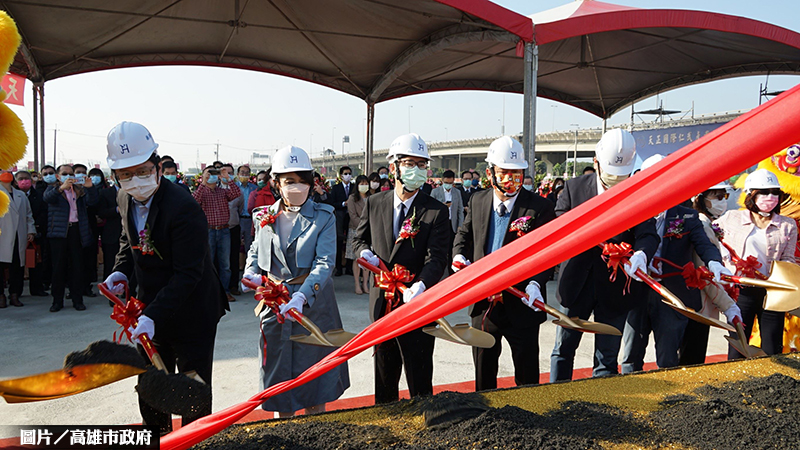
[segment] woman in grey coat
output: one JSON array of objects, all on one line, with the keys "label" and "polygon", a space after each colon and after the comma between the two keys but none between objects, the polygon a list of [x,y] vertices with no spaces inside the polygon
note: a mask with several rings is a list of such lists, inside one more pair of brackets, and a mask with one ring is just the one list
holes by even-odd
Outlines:
[{"label": "woman in grey coat", "polygon": [[[334,210],[330,205],[314,203],[309,197],[310,188],[313,183],[313,170],[308,156],[303,149],[291,146],[279,150],[274,156],[272,173],[283,198],[270,206],[256,208],[253,212],[255,238],[248,253],[244,278],[260,283],[262,274],[270,274],[273,279],[283,279],[292,299],[280,308],[283,314],[293,307],[312,320],[323,332],[342,327],[331,278],[336,252],[336,232]],[[283,324],[279,323],[275,314],[267,308],[260,316],[260,353],[262,384],[264,388],[296,377],[330,353],[334,349],[292,342],[289,337],[296,334],[308,334],[303,327],[288,316]],[[289,417],[303,408],[307,414],[325,411],[325,403],[336,400],[349,386],[348,365],[344,364],[297,388],[269,399],[262,404],[263,410],[279,412],[279,417]]]}]

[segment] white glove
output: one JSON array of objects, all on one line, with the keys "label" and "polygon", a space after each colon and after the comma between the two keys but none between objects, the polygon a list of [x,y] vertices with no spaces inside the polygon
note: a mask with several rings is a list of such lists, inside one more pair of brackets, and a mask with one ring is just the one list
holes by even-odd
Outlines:
[{"label": "white glove", "polygon": [[155,326],[153,320],[146,316],[144,314],[138,318],[138,325],[134,330],[131,326],[128,330],[131,332],[132,337],[132,341],[137,344],[140,344],[138,337],[144,334],[148,336],[151,340],[154,336],[155,330]]},{"label": "white glove", "polygon": [[301,292],[295,292],[292,296],[290,301],[286,303],[279,306],[280,313],[292,321],[296,321],[292,316],[287,314],[290,309],[296,309],[301,315],[306,301],[306,296]]},{"label": "white glove", "polygon": [[404,303],[409,303],[413,299],[424,292],[426,288],[425,284],[421,281],[418,281],[404,291],[403,295],[403,299]]},{"label": "white glove", "polygon": [[124,293],[124,288],[121,284],[115,286],[115,283],[128,282],[128,277],[123,273],[118,271],[114,271],[108,276],[104,282],[104,284],[113,294],[118,295]]},{"label": "white glove", "polygon": [[629,260],[630,264],[624,265],[624,269],[627,274],[635,280],[640,282],[642,281],[639,277],[634,274],[639,269],[646,273],[647,271],[647,259],[645,254],[643,251],[639,250],[632,255]]},{"label": "white glove", "polygon": [[649,265],[649,273],[656,278],[660,277],[663,273],[662,272],[662,263],[659,261],[651,260],[651,261]]},{"label": "white glove", "polygon": [[[261,285],[263,281],[262,276],[251,272],[246,272],[243,274],[243,278],[248,280],[258,285]],[[243,293],[253,290],[243,284],[241,284],[241,289]]]},{"label": "white glove", "polygon": [[729,323],[733,323],[734,319],[737,315],[741,321],[742,319],[741,311],[736,303],[732,304],[727,310],[723,311],[723,313],[726,317]]},{"label": "white glove", "polygon": [[462,255],[458,254],[454,256],[453,260],[453,264],[450,266],[454,273],[461,269],[457,268],[455,264],[456,263],[460,263],[464,265],[464,266],[468,266],[472,263]]},{"label": "white glove", "polygon": [[725,275],[733,276],[732,272],[718,261],[710,261],[707,265],[709,269],[714,275],[714,281],[718,283],[723,282],[720,277],[724,274]]},{"label": "white glove", "polygon": [[376,267],[380,267],[380,261],[378,257],[370,250],[366,249],[361,252],[360,256],[365,259],[368,263]]},{"label": "white glove", "polygon": [[539,284],[533,280],[526,286],[525,291],[528,296],[529,297],[521,299],[523,303],[532,309],[537,312],[543,311],[535,306],[534,305],[534,300],[538,300],[544,303]]}]

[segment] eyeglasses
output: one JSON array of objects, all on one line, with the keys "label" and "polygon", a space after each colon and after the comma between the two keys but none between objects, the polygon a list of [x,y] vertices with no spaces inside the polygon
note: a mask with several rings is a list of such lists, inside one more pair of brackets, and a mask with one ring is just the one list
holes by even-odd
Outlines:
[{"label": "eyeglasses", "polygon": [[756,194],[763,195],[781,195],[782,191],[778,188],[774,188],[770,189],[758,189],[754,190],[755,195]]},{"label": "eyeglasses", "polygon": [[723,193],[713,194],[709,193],[706,198],[712,199],[716,198],[718,200],[726,200],[729,198],[729,194],[727,192]]},{"label": "eyeglasses", "polygon": [[141,168],[133,172],[126,171],[124,172],[117,172],[117,177],[119,181],[124,182],[130,181],[134,175],[138,178],[143,179],[149,178],[155,168],[155,166],[148,168]]},{"label": "eyeglasses", "polygon": [[421,169],[426,169],[428,164],[427,161],[419,161],[419,162],[409,159],[404,159],[402,160],[398,160],[397,163],[401,166],[407,168],[412,168],[416,166],[417,167]]}]

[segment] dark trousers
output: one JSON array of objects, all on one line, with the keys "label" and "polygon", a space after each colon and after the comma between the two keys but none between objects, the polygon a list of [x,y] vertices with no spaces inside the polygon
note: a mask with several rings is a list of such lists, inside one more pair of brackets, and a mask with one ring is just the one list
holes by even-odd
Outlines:
[{"label": "dark trousers", "polygon": [[51,247],[53,266],[52,294],[54,305],[63,306],[65,288],[68,283],[69,285],[73,305],[83,304],[84,271],[83,266],[83,249],[80,236],[79,225],[76,223],[68,228],[67,238],[49,238]]},{"label": "dark trousers", "polygon": [[683,366],[692,365],[704,364],[706,356],[708,344],[710,327],[693,320],[689,320],[685,330],[679,353],[679,365]]},{"label": "dark trousers", "polygon": [[335,211],[337,235],[336,260],[335,268],[340,271],[345,270],[344,255],[346,246],[347,232],[349,221],[349,217],[347,211],[342,211],[338,210]]},{"label": "dark trousers", "polygon": [[12,252],[12,259],[11,263],[0,263],[0,295],[3,295],[5,282],[4,275],[6,267],[9,273],[9,294],[17,294],[18,296],[22,294],[24,281],[24,267],[20,266],[19,249],[19,240],[17,236],[15,240],[14,248]]},{"label": "dark trousers", "polygon": [[[216,331],[216,326],[200,337],[180,337],[160,339],[158,333],[152,340],[168,371],[174,373],[177,365],[177,374],[195,370],[207,385],[211,386],[212,382],[213,355]],[[139,408],[143,420],[143,424],[158,427],[162,434],[172,430],[172,422],[170,414],[154,409],[139,398]],[[211,413],[210,402],[209,407],[193,416],[182,417],[182,427]],[[148,361],[147,355],[140,344],[137,351]]]},{"label": "dark trousers", "polygon": [[435,338],[417,329],[382,343],[376,346],[374,355],[375,373],[375,404],[392,402],[399,400],[399,383],[402,370],[405,367],[406,379],[411,397],[427,395],[432,395],[433,391],[432,381],[433,373],[433,354]]},{"label": "dark trousers", "polygon": [[241,249],[241,228],[238,224],[237,226],[230,228],[230,238],[231,242],[230,247],[230,273],[229,290],[231,291],[238,292],[239,288],[238,287],[240,282],[239,269],[239,257]]},{"label": "dark trousers", "polygon": [[92,234],[92,240],[89,246],[83,249],[83,261],[84,277],[83,281],[84,293],[87,293],[91,291],[91,283],[97,281],[97,271],[98,239],[96,235]]},{"label": "dark trousers", "polygon": [[[742,287],[737,302],[741,311],[745,330],[745,335],[749,337],[752,332],[755,318],[758,318],[762,350],[769,355],[780,354],[783,350],[783,337],[785,316],[784,312],[767,311],[763,309],[763,301],[766,294],[766,288]],[[729,345],[728,360],[743,358],[741,354]],[[737,334],[731,333],[731,336],[735,338]]]},{"label": "dark trousers", "polygon": [[[35,268],[28,268],[29,278],[29,290],[31,294],[36,293],[42,293],[44,290],[44,257],[41,262],[36,263]],[[43,257],[44,247],[44,241],[47,239],[35,238],[35,244],[39,246],[39,252]]]},{"label": "dark trousers", "polygon": [[502,340],[504,336],[511,348],[514,367],[514,377],[516,386],[535,384],[539,384],[539,324],[525,329],[514,327],[509,321],[495,318],[498,323],[494,322],[487,317],[484,322],[482,314],[472,318],[472,326],[479,329],[483,326],[483,330],[495,337],[495,345],[490,348],[473,347],[473,358],[475,366],[475,388],[477,392],[497,388],[498,363],[502,350]]},{"label": "dark trousers", "polygon": [[53,263],[52,262],[52,252],[50,243],[50,239],[46,238],[41,238],[42,252],[42,261],[41,265],[42,269],[42,280],[43,286],[46,290],[51,288]]}]

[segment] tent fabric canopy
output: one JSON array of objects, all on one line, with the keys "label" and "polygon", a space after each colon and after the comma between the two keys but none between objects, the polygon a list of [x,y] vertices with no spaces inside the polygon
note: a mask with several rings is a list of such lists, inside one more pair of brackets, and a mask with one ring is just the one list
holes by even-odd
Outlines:
[{"label": "tent fabric canopy", "polygon": [[201,65],[241,68],[278,74],[317,83],[362,98],[369,104],[423,92],[466,89],[522,93],[525,87],[521,43],[534,41],[539,48],[538,95],[578,107],[604,118],[640,99],[681,86],[743,75],[800,73],[800,35],[790,30],[744,18],[698,11],[638,9],[589,0],[573,2],[528,18],[486,0],[304,0],[234,1],[165,0],[100,2],[96,0],[3,0],[0,4],[16,20],[25,41],[10,71],[39,83],[70,75],[113,68],[158,65]]}]

